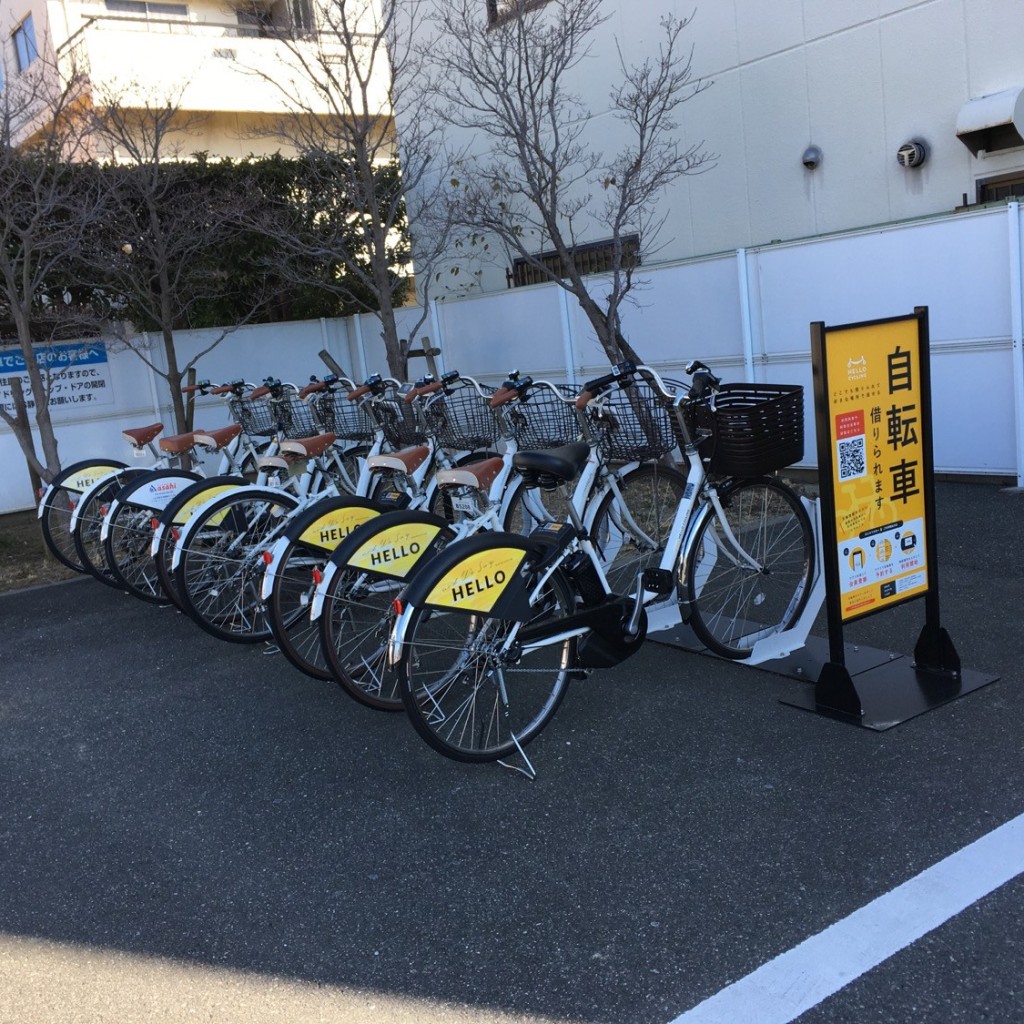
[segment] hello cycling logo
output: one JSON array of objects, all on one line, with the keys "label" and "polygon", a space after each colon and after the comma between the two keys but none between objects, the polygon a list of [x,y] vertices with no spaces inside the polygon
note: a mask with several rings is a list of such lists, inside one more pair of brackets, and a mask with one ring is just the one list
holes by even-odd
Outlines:
[{"label": "hello cycling logo", "polygon": [[862,355],[857,359],[848,358],[847,365],[847,372],[848,380],[853,381],[866,379],[868,373],[868,369],[866,356]]}]

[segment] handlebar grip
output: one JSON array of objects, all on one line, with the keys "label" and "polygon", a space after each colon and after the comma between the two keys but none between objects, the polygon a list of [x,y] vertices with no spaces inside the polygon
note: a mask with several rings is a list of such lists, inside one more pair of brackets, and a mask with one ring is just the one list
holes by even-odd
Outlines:
[{"label": "handlebar grip", "polygon": [[212,395],[220,395],[228,393],[236,392],[240,393],[241,389],[241,385],[237,384],[225,384],[211,388],[209,392]]},{"label": "handlebar grip", "polygon": [[489,400],[489,408],[496,408],[512,401],[519,395],[519,391],[514,388],[509,388],[502,386],[496,390]]},{"label": "handlebar grip", "polygon": [[372,387],[368,384],[364,384],[347,393],[346,396],[347,400],[355,401],[369,393]]},{"label": "handlebar grip", "polygon": [[580,410],[584,409],[594,396],[594,394],[590,389],[590,385],[589,383],[581,393],[575,398],[575,407]]},{"label": "handlebar grip", "polygon": [[418,397],[436,392],[442,389],[445,385],[444,380],[440,380],[411,389],[404,397],[405,404],[410,404]]},{"label": "handlebar grip", "polygon": [[326,390],[327,386],[324,381],[315,381],[306,385],[298,392],[298,396],[300,399],[304,399],[310,394]]},{"label": "handlebar grip", "polygon": [[272,392],[269,386],[260,386],[255,388],[246,396],[249,400],[253,400],[264,397]]},{"label": "handlebar grip", "polygon": [[181,394],[191,394],[203,390],[202,385],[197,384],[195,385],[186,385],[181,387]]}]

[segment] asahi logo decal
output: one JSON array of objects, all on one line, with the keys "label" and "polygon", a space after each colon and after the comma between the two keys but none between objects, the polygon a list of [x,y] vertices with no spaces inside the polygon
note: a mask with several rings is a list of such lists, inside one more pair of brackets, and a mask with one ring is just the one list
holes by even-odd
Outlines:
[{"label": "asahi logo decal", "polygon": [[516,548],[499,548],[488,550],[466,558],[446,574],[432,590],[425,603],[462,610],[486,612],[491,610],[525,557],[526,551]]},{"label": "asahi logo decal", "polygon": [[377,572],[391,577],[404,578],[416,565],[440,532],[440,527],[433,524],[408,523],[397,525],[377,534],[363,545],[347,562],[351,566]]},{"label": "asahi logo decal", "polygon": [[354,529],[380,514],[377,510],[363,507],[344,507],[325,514],[319,518],[302,533],[299,540],[308,545],[326,550],[334,550]]}]

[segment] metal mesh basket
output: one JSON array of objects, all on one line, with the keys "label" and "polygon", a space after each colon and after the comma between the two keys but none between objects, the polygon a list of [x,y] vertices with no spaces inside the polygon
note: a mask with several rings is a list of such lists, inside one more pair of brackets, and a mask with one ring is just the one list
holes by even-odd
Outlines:
[{"label": "metal mesh basket", "polygon": [[315,395],[312,400],[313,411],[321,430],[335,433],[339,438],[355,441],[368,441],[373,437],[374,426],[369,416],[359,402],[348,400],[342,393],[326,391]]},{"label": "metal mesh basket", "polygon": [[803,389],[800,385],[736,384],[723,384],[716,394],[714,411],[706,400],[687,406],[696,428],[710,428],[710,435],[698,447],[710,473],[748,478],[770,473],[802,460],[804,445],[804,414]]},{"label": "metal mesh basket", "polygon": [[[488,399],[482,396],[475,386],[467,383],[447,393],[441,392],[429,398],[424,409],[424,419],[427,430],[441,447],[454,451],[469,450],[491,447],[497,444],[499,436],[498,423],[488,404]],[[494,389],[483,389],[492,393]]]},{"label": "metal mesh basket", "polygon": [[314,419],[312,405],[306,400],[301,398],[295,392],[286,392],[278,398],[271,398],[272,414],[281,431],[282,436],[286,438],[306,438],[321,432]]},{"label": "metal mesh basket", "polygon": [[268,396],[261,397],[253,400],[243,396],[229,399],[229,407],[231,415],[235,422],[239,424],[245,434],[251,437],[257,437],[261,436],[270,437],[276,433],[275,421]]},{"label": "metal mesh basket", "polygon": [[395,450],[425,443],[426,435],[417,418],[416,409],[410,404],[406,403],[401,395],[390,392],[385,396],[375,396],[370,403],[371,414],[380,426],[389,445]]},{"label": "metal mesh basket", "polygon": [[[628,387],[615,389],[603,396],[599,404],[588,407],[588,422],[597,439],[600,450],[605,459],[612,461],[656,460],[679,446],[678,427],[671,403],[642,379],[634,379]],[[687,386],[680,382],[665,378],[664,382],[671,392]]]},{"label": "metal mesh basket", "polygon": [[533,388],[526,396],[504,407],[511,432],[519,448],[523,450],[537,450],[561,446],[577,440],[581,432],[573,401],[566,402],[559,395],[573,400],[577,390],[567,385],[557,385],[558,395],[546,386]]}]

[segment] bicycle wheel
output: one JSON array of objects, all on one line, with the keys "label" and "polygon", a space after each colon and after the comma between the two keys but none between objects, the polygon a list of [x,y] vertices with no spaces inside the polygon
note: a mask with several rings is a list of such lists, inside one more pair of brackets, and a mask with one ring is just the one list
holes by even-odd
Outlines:
[{"label": "bicycle wheel", "polygon": [[555,714],[565,694],[576,659],[575,638],[523,650],[514,642],[504,654],[502,649],[514,628],[567,616],[574,607],[574,593],[560,572],[556,572],[532,599],[532,615],[521,621],[428,607],[416,609],[410,617],[399,667],[399,681],[403,703],[414,727],[430,746],[451,759],[468,762],[486,762],[506,757],[535,738]]},{"label": "bicycle wheel", "polygon": [[405,581],[386,578],[364,570],[345,566],[338,569],[332,577],[324,598],[324,606],[318,621],[318,643],[330,675],[350,697],[364,705],[378,710],[399,711],[403,708],[397,673],[386,665],[387,645],[394,619],[393,602],[405,587]]},{"label": "bicycle wheel", "polygon": [[129,481],[146,473],[147,469],[126,468],[115,472],[99,481],[83,495],[72,517],[72,533],[76,554],[83,567],[98,580],[116,589],[122,589],[107,565],[101,534],[103,522],[112,500]]},{"label": "bicycle wheel", "polygon": [[86,460],[66,467],[52,482],[43,495],[38,514],[44,542],[53,556],[65,566],[79,573],[89,573],[77,555],[71,530],[71,519],[76,506],[85,491],[101,477],[116,469],[125,468],[125,464],[115,460],[100,461]]},{"label": "bicycle wheel", "polygon": [[569,506],[571,492],[564,487],[549,490],[533,487],[529,488],[519,482],[514,482],[509,486],[515,486],[516,490],[509,502],[503,525],[505,531],[527,537],[537,527],[550,523],[570,522]]},{"label": "bicycle wheel", "polygon": [[156,573],[162,592],[178,610],[183,611],[182,602],[177,593],[172,564],[174,550],[184,526],[201,505],[219,495],[245,485],[247,480],[242,476],[221,475],[199,481],[178,493],[161,513],[154,537],[155,549],[151,551]]},{"label": "bicycle wheel", "polygon": [[590,533],[601,556],[612,592],[622,594],[632,593],[637,572],[659,564],[687,480],[678,470],[656,463],[640,464],[615,479],[618,495],[613,488],[604,495],[594,516]]},{"label": "bicycle wheel", "polygon": [[[279,649],[294,666],[314,678],[330,680],[332,676],[321,650],[319,626],[310,620],[310,606],[319,580],[333,552],[352,532],[380,515],[381,509],[368,500],[351,496],[340,496],[319,501],[294,516],[284,536],[277,546],[264,583],[273,583],[267,600],[268,620]],[[268,595],[266,584],[262,594]]]},{"label": "bicycle wheel", "polygon": [[239,643],[257,642],[271,636],[271,629],[260,594],[264,552],[285,527],[285,518],[299,503],[295,496],[273,489],[246,488],[244,493],[229,493],[205,505],[189,521],[176,550],[175,586],[184,610],[205,631],[221,639]]},{"label": "bicycle wheel", "polygon": [[[682,580],[691,615],[689,623],[697,636],[712,652],[734,660],[749,657],[756,641],[787,629],[802,611],[809,596],[814,565],[814,545],[810,519],[796,494],[779,481],[770,478],[738,481],[720,494],[727,524],[723,524],[711,505],[684,548],[685,576]],[[729,536],[730,531],[742,550],[738,551]],[[744,554],[757,563],[754,567]]]},{"label": "bicycle wheel", "polygon": [[116,584],[134,596],[153,604],[166,604],[170,601],[162,591],[151,551],[154,530],[153,521],[159,512],[123,502],[110,515],[103,546],[106,565]]}]

